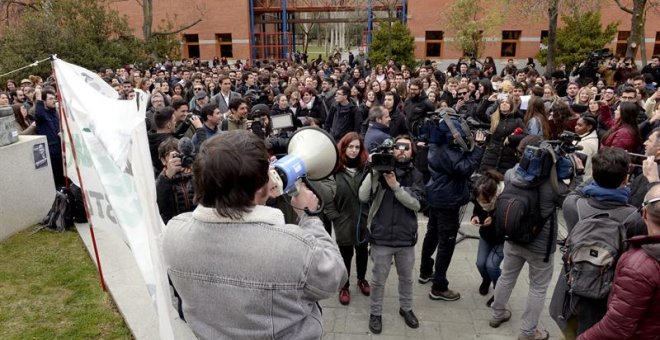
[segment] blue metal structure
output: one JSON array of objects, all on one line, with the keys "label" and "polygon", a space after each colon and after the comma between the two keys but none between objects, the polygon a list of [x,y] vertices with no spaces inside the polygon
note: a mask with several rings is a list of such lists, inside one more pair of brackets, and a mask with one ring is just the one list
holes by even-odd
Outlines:
[{"label": "blue metal structure", "polygon": [[282,50],[282,54],[281,58],[285,59],[289,59],[288,46],[288,39],[287,35],[288,31],[288,25],[287,18],[288,20],[287,7],[287,0],[282,0],[282,32],[284,33],[282,36],[283,41],[282,45],[284,46]]}]

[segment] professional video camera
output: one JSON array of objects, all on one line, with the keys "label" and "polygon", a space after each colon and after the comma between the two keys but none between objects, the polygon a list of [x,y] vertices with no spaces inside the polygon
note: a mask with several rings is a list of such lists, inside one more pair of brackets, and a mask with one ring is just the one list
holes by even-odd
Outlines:
[{"label": "professional video camera", "polygon": [[253,106],[259,104],[269,104],[268,96],[267,95],[263,89],[263,88],[259,87],[258,89],[251,89],[247,91],[243,97],[248,103],[249,105]]},{"label": "professional video camera", "polygon": [[597,73],[599,64],[602,60],[613,57],[613,55],[609,49],[605,48],[593,51],[588,53],[584,63],[573,72],[574,75],[579,75],[579,80],[581,86],[587,84],[590,80],[594,82],[597,80]]},{"label": "professional video camera", "polygon": [[430,115],[418,124],[419,138],[426,141],[431,144],[448,144],[459,147],[465,151],[472,151],[475,144],[474,140],[473,129],[480,130],[479,124],[473,124],[474,128],[471,128],[469,123],[460,115],[450,108],[442,108],[428,114]]},{"label": "professional video camera", "polygon": [[[582,175],[584,169],[578,169],[574,163],[573,158],[569,155],[574,155],[581,159],[583,165],[586,163],[587,155],[577,152],[583,148],[575,144],[581,139],[578,135],[569,131],[565,131],[560,134],[557,140],[543,141],[539,146],[528,145],[525,149],[519,163],[520,167],[525,170],[525,180],[532,182],[536,182],[544,179],[550,176],[554,176],[553,180],[560,180],[571,179],[576,175]],[[556,170],[553,175],[553,166]]]},{"label": "professional video camera", "polygon": [[376,148],[374,152],[371,156],[371,160],[370,164],[371,168],[377,171],[382,172],[389,172],[394,170],[396,163],[394,155],[393,156],[394,143],[392,139],[388,137],[381,145]]}]

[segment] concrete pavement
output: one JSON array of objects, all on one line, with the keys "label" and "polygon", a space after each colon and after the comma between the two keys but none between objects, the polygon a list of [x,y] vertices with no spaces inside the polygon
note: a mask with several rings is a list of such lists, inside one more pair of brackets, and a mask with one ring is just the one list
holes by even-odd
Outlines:
[{"label": "concrete pavement", "polygon": [[[484,305],[493,292],[486,296],[479,295],[478,290],[481,280],[475,265],[478,240],[466,239],[458,244],[448,273],[450,288],[461,293],[461,299],[453,302],[435,301],[428,299],[431,283],[424,285],[417,283],[421,245],[426,229],[426,218],[420,215],[419,241],[416,247],[416,261],[414,273],[414,311],[420,321],[420,329],[408,329],[399,313],[396,270],[393,266],[387,281],[384,301],[383,322],[383,332],[379,335],[371,335],[368,329],[369,309],[369,298],[361,294],[357,286],[354,265],[351,275],[351,302],[349,306],[341,305],[336,296],[321,302],[323,308],[325,339],[335,340],[352,339],[444,339],[448,340],[479,339],[514,339],[518,336],[521,315],[525,305],[529,281],[526,265],[521,274],[508,305],[513,318],[496,329],[489,327],[490,310]],[[105,278],[111,294],[136,339],[158,339],[157,318],[143,281],[128,248],[117,232],[95,228],[95,234]],[[554,257],[554,273],[543,310],[540,324],[549,331],[552,339],[560,339],[562,334],[546,312],[561,264],[560,254],[556,253]],[[94,260],[89,229],[86,224],[79,224],[76,228]],[[181,320],[177,320],[175,327],[176,339],[194,339],[191,332]],[[468,234],[478,235],[478,230],[467,222],[472,208],[468,207],[461,229]],[[367,279],[371,278],[371,263],[368,264]],[[566,234],[560,226],[560,234]]]}]

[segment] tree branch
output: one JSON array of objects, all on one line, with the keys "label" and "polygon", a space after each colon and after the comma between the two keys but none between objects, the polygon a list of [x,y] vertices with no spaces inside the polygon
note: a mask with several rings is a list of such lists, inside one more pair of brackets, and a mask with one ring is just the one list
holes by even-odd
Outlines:
[{"label": "tree branch", "polygon": [[620,9],[632,15],[633,13],[634,15],[633,10],[630,9],[622,4],[620,0],[614,0],[616,4],[617,4]]},{"label": "tree branch", "polygon": [[194,21],[190,23],[175,30],[164,32],[154,32],[152,33],[152,37],[158,36],[169,35],[179,33],[187,29],[192,27],[202,21],[202,18],[199,18]]},{"label": "tree branch", "polygon": [[137,4],[141,7],[145,6],[142,4],[144,3],[139,0],[135,0]]}]

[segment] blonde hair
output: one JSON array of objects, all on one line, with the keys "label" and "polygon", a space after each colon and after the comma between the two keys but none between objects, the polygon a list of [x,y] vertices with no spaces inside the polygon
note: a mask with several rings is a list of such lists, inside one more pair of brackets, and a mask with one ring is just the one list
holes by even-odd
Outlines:
[{"label": "blonde hair", "polygon": [[[499,124],[501,116],[500,115],[500,106],[503,101],[499,101],[497,109],[491,117],[491,123],[490,132],[493,134],[496,130]],[[513,113],[516,109],[516,107],[512,97],[508,96],[505,101],[509,103],[510,107],[509,113]]]},{"label": "blonde hair", "polygon": [[500,87],[502,91],[502,92],[509,93],[511,93],[512,92],[514,88],[513,83],[509,80],[503,80]]}]

